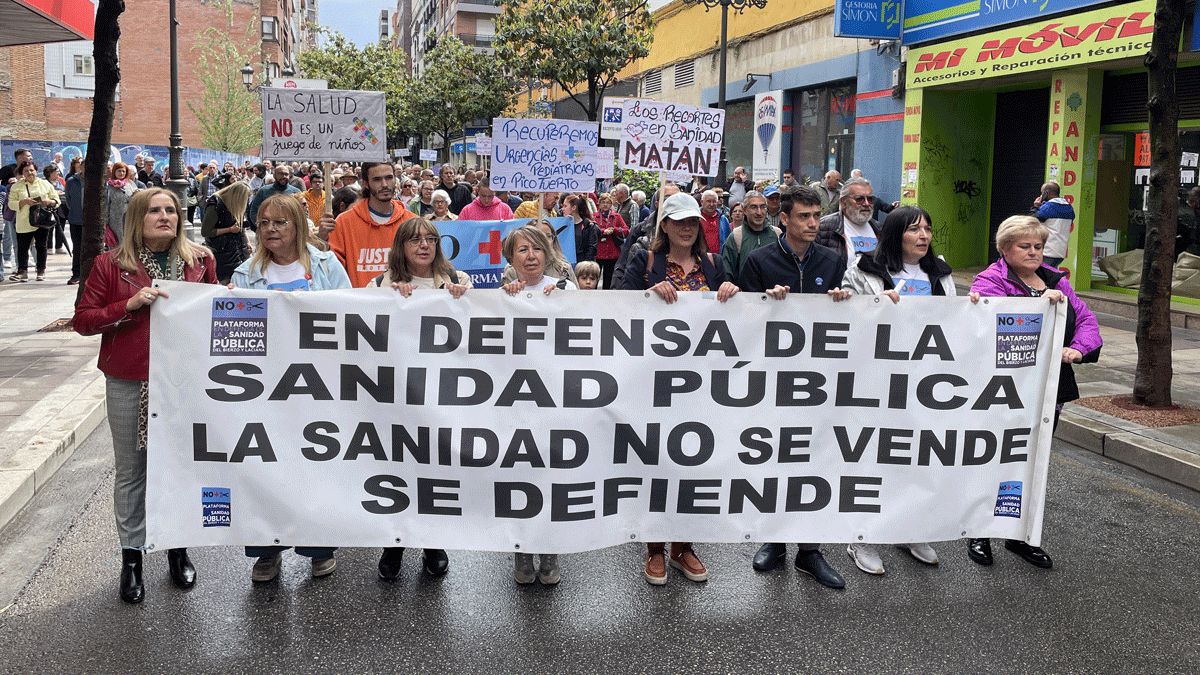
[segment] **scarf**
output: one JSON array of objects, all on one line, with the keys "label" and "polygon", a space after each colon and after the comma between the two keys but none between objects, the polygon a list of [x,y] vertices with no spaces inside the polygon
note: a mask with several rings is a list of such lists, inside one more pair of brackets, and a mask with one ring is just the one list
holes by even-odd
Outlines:
[{"label": "scarf", "polygon": [[107,184],[111,186],[122,190],[128,181],[126,180],[122,180],[108,179]]}]

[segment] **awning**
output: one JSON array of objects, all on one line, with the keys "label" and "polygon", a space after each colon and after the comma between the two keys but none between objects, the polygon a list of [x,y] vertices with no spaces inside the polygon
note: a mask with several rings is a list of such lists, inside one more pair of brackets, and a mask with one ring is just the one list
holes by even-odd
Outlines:
[{"label": "awning", "polygon": [[88,0],[0,0],[0,46],[10,46],[84,40],[92,40],[94,36],[94,22],[95,6]]}]

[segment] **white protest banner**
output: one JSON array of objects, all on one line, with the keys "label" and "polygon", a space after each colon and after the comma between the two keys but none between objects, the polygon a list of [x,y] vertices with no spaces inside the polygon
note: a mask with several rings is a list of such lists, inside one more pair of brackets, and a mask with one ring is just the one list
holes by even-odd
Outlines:
[{"label": "white protest banner", "polygon": [[783,541],[888,543],[1002,536],[1039,544],[1065,311],[1041,298],[904,298],[899,304],[866,295],[837,304],[822,296],[790,295],[784,302],[745,292],[721,304],[711,292],[683,293],[671,306],[645,291],[469,292],[456,301],[445,291],[415,291],[408,299],[389,289],[291,293],[232,290],[212,285],[158,282],[171,295],[151,309],[146,545],[152,548],[219,545],[409,546],[502,551],[575,552],[635,541],[747,542]]},{"label": "white protest banner", "polygon": [[756,94],[754,105],[754,128],[752,166],[752,177],[754,181],[778,181],[781,174],[781,166],[783,94],[781,90]]},{"label": "white protest banner", "polygon": [[668,182],[685,183],[692,180],[692,175],[682,171],[661,171],[660,173],[661,179]]},{"label": "white protest banner", "polygon": [[623,109],[625,98],[609,97],[603,97],[603,108],[601,124],[601,138],[612,140],[619,140],[621,136]]},{"label": "white protest banner", "polygon": [[724,110],[640,99],[626,99],[624,103],[620,149],[618,159],[620,168],[631,169],[681,172],[690,176],[711,176],[716,174],[724,137]]},{"label": "white protest banner", "polygon": [[494,118],[492,129],[493,147],[491,169],[492,188],[497,190],[541,192],[554,191],[584,192],[594,190],[596,148],[598,141],[598,123],[555,119],[520,119]]},{"label": "white protest banner", "polygon": [[474,136],[475,144],[475,151],[478,156],[492,156],[492,140],[490,136],[478,134]]},{"label": "white protest banner", "polygon": [[437,151],[433,149],[420,149],[419,152],[419,161],[437,161]]},{"label": "white protest banner", "polygon": [[609,179],[614,178],[614,172],[615,148],[601,146],[597,148],[595,171],[595,178],[600,179]]},{"label": "white protest banner", "polygon": [[410,150],[407,148],[402,148],[394,152],[399,157],[405,157],[405,158],[410,156]]},{"label": "white protest banner", "polygon": [[267,159],[293,159],[299,157],[324,161],[383,161],[386,157],[386,95],[381,92],[333,90],[263,88],[261,92],[261,107],[263,122],[262,158]]}]

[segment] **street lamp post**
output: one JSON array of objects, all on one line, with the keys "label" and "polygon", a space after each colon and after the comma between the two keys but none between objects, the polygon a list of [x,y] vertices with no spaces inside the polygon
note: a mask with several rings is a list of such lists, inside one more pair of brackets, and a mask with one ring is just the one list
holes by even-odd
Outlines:
[{"label": "street lamp post", "polygon": [[[688,4],[697,5],[704,4],[706,12],[717,6],[721,6],[721,34],[720,39],[719,94],[718,107],[722,110],[726,110],[727,62],[727,30],[729,9],[732,8],[740,14],[750,6],[760,9],[766,8],[767,0],[684,0]],[[723,142],[718,165],[718,173],[714,184],[724,187],[727,178],[726,171],[726,150]]]},{"label": "street lamp post", "polygon": [[[264,86],[270,86],[271,82],[264,69],[264,81],[256,85],[254,83],[254,70],[250,63],[246,63],[244,67],[240,70],[243,84],[248,92],[255,92]],[[291,78],[296,74],[293,68],[289,65],[284,68],[281,73],[286,78]]]},{"label": "street lamp post", "polygon": [[176,0],[170,0],[169,12],[170,76],[171,108],[171,129],[169,137],[169,154],[168,177],[164,185],[175,194],[184,208],[179,219],[184,220],[187,211],[187,192],[190,184],[187,179],[184,167],[182,139],[180,128],[178,52]]}]

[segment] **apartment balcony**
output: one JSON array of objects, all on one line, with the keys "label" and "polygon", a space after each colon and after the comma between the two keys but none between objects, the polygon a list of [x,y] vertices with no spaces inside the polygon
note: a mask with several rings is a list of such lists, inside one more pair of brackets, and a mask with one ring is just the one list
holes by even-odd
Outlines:
[{"label": "apartment balcony", "polygon": [[502,8],[491,0],[458,0],[458,5],[457,10],[460,12],[466,12],[484,14],[490,14],[499,15]]},{"label": "apartment balcony", "polygon": [[[495,35],[459,34],[457,36],[462,42],[468,46],[490,50],[494,50]],[[489,51],[486,53],[493,53],[493,51]]]}]

